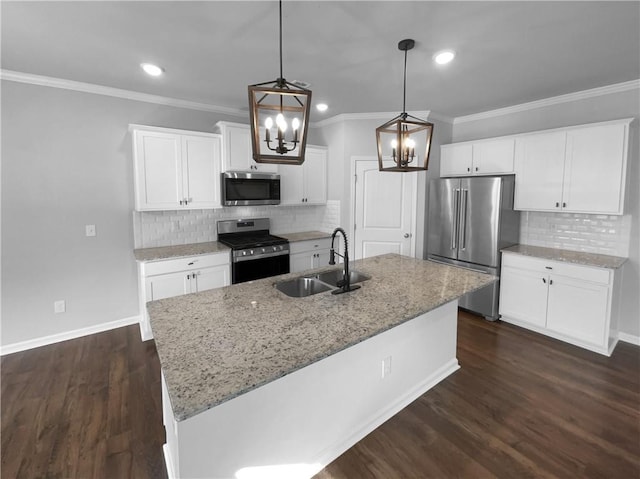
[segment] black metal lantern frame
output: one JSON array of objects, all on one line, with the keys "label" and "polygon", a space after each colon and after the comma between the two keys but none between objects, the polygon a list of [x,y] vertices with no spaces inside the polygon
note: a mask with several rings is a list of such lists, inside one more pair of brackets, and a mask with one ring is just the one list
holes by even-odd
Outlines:
[{"label": "black metal lantern frame", "polygon": [[[378,153],[379,171],[405,172],[414,171],[423,171],[428,169],[429,157],[434,124],[410,115],[406,111],[406,75],[407,51],[413,48],[415,44],[414,40],[407,39],[399,42],[398,48],[405,52],[404,71],[403,104],[403,112],[391,120],[376,129],[376,137]],[[384,167],[384,160],[393,160],[393,166]]]},{"label": "black metal lantern frame", "polygon": [[259,163],[268,163],[300,165],[304,162],[312,92],[295,84],[284,80],[282,72],[282,1],[280,0],[279,7],[280,35],[279,39],[280,49],[280,77],[273,81],[248,86],[253,159]]}]

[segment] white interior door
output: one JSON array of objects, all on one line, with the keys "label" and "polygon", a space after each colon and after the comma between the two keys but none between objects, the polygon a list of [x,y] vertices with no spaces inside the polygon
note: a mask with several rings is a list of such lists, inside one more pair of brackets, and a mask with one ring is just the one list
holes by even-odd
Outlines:
[{"label": "white interior door", "polygon": [[415,224],[417,177],[416,173],[379,172],[377,160],[365,159],[355,161],[355,220],[354,243],[355,258],[358,259],[388,253],[394,253],[410,256],[415,255]]}]

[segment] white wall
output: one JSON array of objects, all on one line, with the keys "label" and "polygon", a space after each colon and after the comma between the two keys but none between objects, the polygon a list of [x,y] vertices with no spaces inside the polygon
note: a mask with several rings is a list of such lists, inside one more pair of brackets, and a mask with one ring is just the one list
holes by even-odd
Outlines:
[{"label": "white wall", "polygon": [[631,219],[630,241],[628,249],[629,259],[625,267],[623,280],[622,311],[620,330],[625,333],[636,337],[640,336],[640,268],[640,139],[640,90],[636,89],[622,91],[550,105],[538,108],[483,118],[472,121],[456,121],[453,130],[453,140],[456,142],[517,133],[617,119],[634,117],[635,121],[631,124],[625,205],[625,215],[630,215]]},{"label": "white wall", "polygon": [[[54,88],[2,81],[2,189],[1,194],[2,232],[2,295],[1,342],[3,346],[86,328],[138,316],[137,275],[133,253],[133,172],[128,124],[133,123],[212,132],[215,123],[220,120],[239,120],[211,113],[170,107]],[[66,299],[67,312],[63,314],[53,314],[53,301]],[[85,224],[97,225],[97,237],[85,237]]]},{"label": "white wall", "polygon": [[[349,231],[354,223],[354,207],[351,203],[351,191],[353,187],[353,178],[351,178],[352,158],[356,156],[377,159],[377,151],[375,129],[393,117],[393,113],[389,113],[388,117],[377,119],[356,119],[349,117],[336,117],[316,130],[316,137],[320,143],[330,145],[329,152],[329,164],[331,173],[328,180],[329,186],[328,194],[330,199],[341,199],[341,217],[342,226]],[[416,257],[424,258],[426,207],[427,187],[429,179],[439,177],[440,151],[440,144],[451,143],[451,125],[437,120],[430,119],[434,124],[434,130],[428,171],[413,173],[385,173],[390,175],[397,174],[414,174],[418,175],[416,238]]]}]

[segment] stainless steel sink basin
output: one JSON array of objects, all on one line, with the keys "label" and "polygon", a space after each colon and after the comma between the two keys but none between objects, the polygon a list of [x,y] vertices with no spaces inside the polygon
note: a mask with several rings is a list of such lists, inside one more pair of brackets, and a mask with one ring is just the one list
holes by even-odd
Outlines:
[{"label": "stainless steel sink basin", "polygon": [[278,283],[275,286],[278,290],[290,297],[305,297],[331,290],[331,286],[314,278],[301,277],[291,280]]},{"label": "stainless steel sink basin", "polygon": [[[338,282],[342,280],[343,276],[343,269],[333,270],[321,273],[315,276],[316,278],[324,283],[330,284],[331,286],[336,287]],[[353,284],[357,283],[371,279],[370,276],[364,274],[357,271],[350,271],[350,283]]]}]

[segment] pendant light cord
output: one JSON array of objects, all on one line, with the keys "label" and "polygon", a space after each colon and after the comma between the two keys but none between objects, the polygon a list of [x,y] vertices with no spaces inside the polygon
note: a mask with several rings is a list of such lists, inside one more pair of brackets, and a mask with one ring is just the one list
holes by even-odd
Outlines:
[{"label": "pendant light cord", "polygon": [[280,69],[280,79],[284,78],[283,77],[283,64],[282,57],[283,59],[282,50],[282,0],[279,0],[279,37]]},{"label": "pendant light cord", "polygon": [[403,89],[403,114],[406,113],[406,80],[407,60],[407,54],[408,50],[406,48],[404,52],[405,53],[404,64],[404,68]]}]

